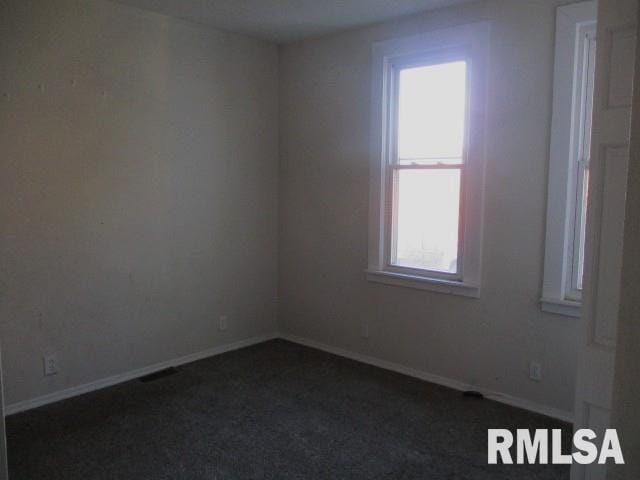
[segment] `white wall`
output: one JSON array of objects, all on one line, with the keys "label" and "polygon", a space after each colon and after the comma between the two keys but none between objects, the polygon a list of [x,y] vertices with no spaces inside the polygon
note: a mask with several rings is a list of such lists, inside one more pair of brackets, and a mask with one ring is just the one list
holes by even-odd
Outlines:
[{"label": "white wall", "polygon": [[[278,51],[271,45],[99,0],[0,0],[0,61],[0,93],[0,203],[0,322],[7,403],[10,404],[276,329],[276,292],[279,296],[279,326],[282,331],[510,395],[561,411],[571,411],[573,400],[577,320],[540,312],[555,8],[563,0],[488,0],[280,48],[280,100],[278,104]],[[362,273],[367,264],[368,175],[370,100],[370,54],[372,42],[488,18],[493,28],[489,113],[482,298],[478,300],[368,283]],[[59,352],[61,373],[52,377],[42,376],[42,353]],[[538,384],[527,379],[530,359],[543,363],[543,381]],[[218,315],[230,314],[229,331],[217,331]],[[371,338],[360,338],[362,322],[369,322]],[[280,186],[278,191],[278,105],[280,130]],[[276,230],[278,193],[280,213],[278,246]]]},{"label": "white wall", "polygon": [[[544,239],[545,204],[550,132],[555,9],[563,0],[495,0],[466,5],[377,26],[293,44],[281,49],[280,170],[280,205],[279,322],[283,332],[507,394],[543,407],[567,413],[572,410],[575,381],[578,319],[542,313],[540,309]],[[371,45],[376,41],[479,20],[491,20],[492,28],[489,94],[482,295],[479,300],[366,282],[363,271],[367,265],[367,244]],[[542,363],[543,379],[539,384],[528,379],[528,364],[531,359]],[[361,338],[361,323],[369,322],[370,339]]]},{"label": "white wall", "polygon": [[[6,400],[10,404],[223,344],[275,331],[277,227],[277,48],[269,44],[99,0],[5,0],[0,3],[0,97],[0,293],[0,319]],[[58,351],[61,373],[51,377],[43,377],[42,354]],[[218,332],[218,315],[229,314],[229,330]]]}]

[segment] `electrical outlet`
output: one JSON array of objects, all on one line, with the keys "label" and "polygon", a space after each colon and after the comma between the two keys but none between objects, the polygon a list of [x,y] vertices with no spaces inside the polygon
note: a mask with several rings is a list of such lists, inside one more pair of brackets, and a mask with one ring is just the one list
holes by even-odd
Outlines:
[{"label": "electrical outlet", "polygon": [[540,363],[534,362],[530,362],[529,367],[529,376],[531,380],[536,381],[538,382],[542,380],[542,368]]},{"label": "electrical outlet", "polygon": [[367,323],[363,323],[361,327],[361,334],[362,338],[367,339],[368,339],[370,335],[369,328],[369,324]]},{"label": "electrical outlet", "polygon": [[58,358],[57,354],[47,355],[43,356],[44,376],[56,375],[59,371],[58,362]]},{"label": "electrical outlet", "polygon": [[224,331],[227,330],[228,322],[228,317],[227,315],[223,315],[219,317],[219,329],[220,331]]}]

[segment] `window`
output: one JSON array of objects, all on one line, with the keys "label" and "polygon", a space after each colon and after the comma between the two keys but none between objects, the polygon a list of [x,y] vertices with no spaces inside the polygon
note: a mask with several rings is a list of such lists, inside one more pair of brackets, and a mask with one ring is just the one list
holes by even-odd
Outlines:
[{"label": "window", "polygon": [[467,112],[466,77],[466,61],[453,60],[442,63],[397,67],[394,72],[397,81],[394,96],[397,104],[396,147],[391,163],[392,233],[390,265],[427,271],[433,276],[458,278],[460,273],[460,203],[466,116]]},{"label": "window", "polygon": [[471,296],[479,296],[484,137],[485,67],[489,32],[485,24],[474,24],[439,31],[410,38],[384,42],[374,46],[371,166],[371,218],[368,280]]},{"label": "window", "polygon": [[580,316],[584,256],[586,212],[588,193],[588,185],[596,41],[596,2],[590,1],[559,7],[557,13],[553,111],[550,156],[544,279],[542,301],[542,310],[572,316]]}]

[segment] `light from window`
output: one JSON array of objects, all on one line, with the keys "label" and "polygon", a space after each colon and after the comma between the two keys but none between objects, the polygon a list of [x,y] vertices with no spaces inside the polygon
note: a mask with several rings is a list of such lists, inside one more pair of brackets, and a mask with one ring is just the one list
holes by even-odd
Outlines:
[{"label": "light from window", "polygon": [[402,68],[397,71],[397,156],[392,164],[394,192],[392,241],[391,246],[391,265],[431,271],[455,276],[460,273],[460,204],[465,146],[467,106],[467,65],[465,61],[450,62]]},{"label": "light from window", "polygon": [[399,162],[404,164],[421,163],[445,163],[460,164],[462,158],[464,141],[466,101],[466,61],[448,63],[401,69],[399,73],[398,138],[398,152]]},{"label": "light from window", "polygon": [[[580,216],[576,220],[579,225],[576,231],[577,237],[573,242],[577,242],[577,256],[574,267],[576,271],[575,276],[575,282],[576,290],[583,291],[584,264],[586,233],[586,221],[588,198],[588,184],[589,172],[588,167],[583,167],[580,173],[581,177],[579,181],[580,183],[580,189],[578,193],[579,210],[575,213]],[[588,137],[590,140],[590,132]]]}]

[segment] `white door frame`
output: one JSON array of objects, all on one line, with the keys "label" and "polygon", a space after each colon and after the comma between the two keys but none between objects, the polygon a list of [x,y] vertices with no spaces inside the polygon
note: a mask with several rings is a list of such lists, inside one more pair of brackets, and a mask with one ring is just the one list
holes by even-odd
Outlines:
[{"label": "white door frame", "polygon": [[[636,21],[637,0],[599,0],[597,34],[598,38],[590,168],[590,178],[586,244],[583,310],[575,405],[575,428],[592,428],[601,439],[602,431],[610,426],[620,288],[629,149],[630,127],[637,22]],[[573,464],[571,471],[571,480],[597,480],[606,478],[606,466]]]}]

